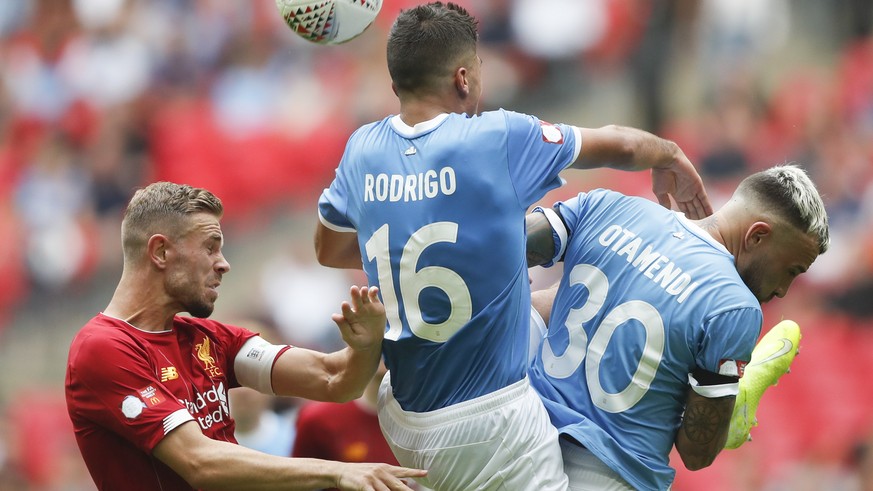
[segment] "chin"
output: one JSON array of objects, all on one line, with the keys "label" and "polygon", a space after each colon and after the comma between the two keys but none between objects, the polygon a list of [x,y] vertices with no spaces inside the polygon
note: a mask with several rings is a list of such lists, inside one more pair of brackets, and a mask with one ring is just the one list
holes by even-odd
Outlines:
[{"label": "chin", "polygon": [[198,304],[190,306],[187,310],[189,314],[193,317],[198,318],[207,318],[213,313],[214,309],[214,304]]}]

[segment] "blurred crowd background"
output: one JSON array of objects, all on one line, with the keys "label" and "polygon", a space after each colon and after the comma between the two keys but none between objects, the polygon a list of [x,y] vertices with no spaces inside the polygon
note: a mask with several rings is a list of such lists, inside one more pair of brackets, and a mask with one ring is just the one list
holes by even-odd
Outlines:
[{"label": "blurred crowd background", "polygon": [[[282,342],[329,350],[341,342],[330,319],[352,284],[364,281],[360,273],[327,269],[316,264],[312,244],[318,194],[330,181],[348,135],[359,125],[398,111],[385,66],[385,36],[396,13],[414,0],[386,0],[375,25],[354,41],[334,48],[309,44],[284,26],[273,0],[3,0],[0,4],[0,490],[94,490],[74,443],[63,401],[63,376],[69,342],[78,328],[107,304],[121,271],[119,229],[122,210],[135,188],[160,179],[207,187],[224,200],[226,253],[233,270],[223,283],[214,318],[257,328]],[[485,91],[482,109],[504,108],[534,114],[546,120],[594,127],[614,123],[640,127],[676,141],[701,171],[716,206],[721,204],[745,174],[773,165],[793,161],[807,169],[823,193],[831,222],[832,246],[795,285],[788,296],[765,306],[766,328],[783,318],[796,319],[804,330],[801,353],[791,373],[764,397],[752,443],[722,454],[712,467],[695,473],[680,470],[673,490],[873,490],[873,390],[869,380],[873,363],[873,86],[873,3],[860,0],[461,0],[480,20]],[[598,186],[652,198],[647,175],[601,171],[568,175],[568,185],[546,197],[544,205]],[[239,402],[237,416],[250,426],[252,408],[283,420],[279,448],[293,443],[293,417],[300,400]],[[534,269],[535,287],[557,273]]]}]

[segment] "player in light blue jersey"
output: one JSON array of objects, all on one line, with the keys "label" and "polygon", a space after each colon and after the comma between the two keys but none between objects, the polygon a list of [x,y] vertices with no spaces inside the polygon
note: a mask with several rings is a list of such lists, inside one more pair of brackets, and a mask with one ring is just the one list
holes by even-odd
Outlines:
[{"label": "player in light blue jersey", "polygon": [[700,177],[676,144],[639,130],[613,126],[595,130],[545,122],[531,116],[503,110],[478,113],[481,85],[476,20],[459,6],[437,2],[401,12],[388,38],[388,65],[401,113],[361,127],[351,136],[333,182],[319,199],[319,222],[315,240],[318,261],[327,266],[365,269],[370,285],[377,285],[389,316],[383,349],[388,372],[380,395],[379,422],[398,460],[430,470],[425,485],[440,490],[509,489],[565,489],[557,433],[526,378],[529,341],[530,291],[525,253],[525,214],[529,207],[563,182],[558,173],[569,167],[581,169],[607,166],[624,170],[652,169],[655,195],[668,206],[671,195],[682,210],[702,217],[711,211]]},{"label": "player in light blue jersey", "polygon": [[599,189],[556,204],[553,210],[537,210],[528,217],[530,263],[541,264],[563,259],[564,273],[557,288],[534,293],[534,306],[548,323],[548,330],[533,361],[530,376],[562,438],[565,468],[572,490],[668,490],[676,473],[667,463],[674,444],[686,467],[693,470],[709,466],[725,444],[739,379],[759,337],[762,324],[761,302],[784,296],[793,280],[827,249],[829,238],[827,219],[821,198],[806,174],[796,166],[780,166],[752,175],[741,183],[728,203],[710,217],[696,222],[647,200]]}]

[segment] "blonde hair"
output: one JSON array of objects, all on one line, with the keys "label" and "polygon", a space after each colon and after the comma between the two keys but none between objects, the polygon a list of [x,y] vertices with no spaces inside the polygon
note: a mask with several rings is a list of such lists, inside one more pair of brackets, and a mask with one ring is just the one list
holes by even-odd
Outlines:
[{"label": "blonde hair", "polygon": [[828,219],[823,201],[813,182],[802,168],[792,164],[784,164],[756,173],[743,180],[737,188],[737,194],[751,197],[767,209],[798,229],[816,238],[819,246],[819,255],[827,251],[830,241]]}]

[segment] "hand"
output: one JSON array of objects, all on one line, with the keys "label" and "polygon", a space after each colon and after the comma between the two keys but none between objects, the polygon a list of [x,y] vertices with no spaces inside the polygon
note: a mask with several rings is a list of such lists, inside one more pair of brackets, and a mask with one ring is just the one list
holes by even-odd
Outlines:
[{"label": "hand", "polygon": [[342,490],[367,491],[382,490],[391,490],[412,491],[412,489],[403,482],[401,478],[425,477],[428,471],[394,466],[385,464],[352,463],[354,464],[342,464],[342,469],[336,483],[336,487]]},{"label": "hand", "polygon": [[702,219],[712,214],[713,210],[708,198],[701,178],[692,164],[681,150],[676,147],[677,154],[672,162],[664,167],[652,167],[653,191],[661,205],[669,209],[671,208],[670,195],[675,200],[679,210],[691,219]]},{"label": "hand", "polygon": [[332,319],[340,329],[342,337],[348,346],[355,350],[364,351],[374,349],[381,350],[381,344],[387,323],[385,309],[378,297],[378,287],[362,287],[352,286],[350,291],[351,301],[344,301],[341,306],[342,314],[333,314]]}]

